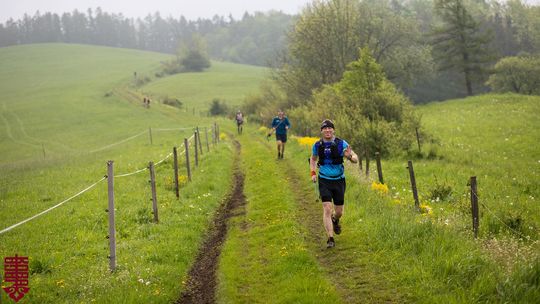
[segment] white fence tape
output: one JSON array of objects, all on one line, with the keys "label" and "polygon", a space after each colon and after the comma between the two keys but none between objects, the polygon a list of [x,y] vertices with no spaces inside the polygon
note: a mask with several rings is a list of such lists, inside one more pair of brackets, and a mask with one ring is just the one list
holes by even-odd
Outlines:
[{"label": "white fence tape", "polygon": [[38,217],[58,207],[78,196],[89,190],[95,186],[99,183],[107,178],[108,177],[103,177],[103,178],[76,194],[65,200],[52,207],[45,210],[37,214],[18,223],[4,229],[0,231],[0,234],[2,234],[13,229],[14,228],[25,223]]}]

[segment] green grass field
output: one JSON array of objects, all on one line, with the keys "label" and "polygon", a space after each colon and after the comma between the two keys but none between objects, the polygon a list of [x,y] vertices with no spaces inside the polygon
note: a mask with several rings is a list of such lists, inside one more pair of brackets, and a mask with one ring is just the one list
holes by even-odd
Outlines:
[{"label": "green grass field", "polygon": [[[538,203],[540,195],[540,123],[538,116],[540,109],[540,97],[530,97],[515,95],[486,95],[461,100],[456,100],[419,107],[425,129],[434,139],[422,147],[423,158],[413,160],[419,193],[422,202],[431,206],[435,214],[441,215],[439,220],[465,229],[469,227],[472,220],[467,217],[470,204],[468,181],[471,176],[477,176],[481,216],[480,233],[485,237],[509,234],[519,238],[538,240],[540,228],[540,209]],[[405,159],[394,159],[389,161],[383,170],[386,182],[393,187],[392,192],[396,199],[412,200]]]},{"label": "green grass field", "polygon": [[[432,136],[424,141],[421,152],[382,160],[388,194],[371,189],[376,167],[367,180],[356,166],[347,166],[347,192],[343,231],[334,250],[326,250],[320,202],[316,202],[306,160],[310,150],[291,137],[284,161],[275,160],[275,145],[258,126],[247,125],[242,136],[236,136],[232,120],[201,115],[214,97],[225,100],[232,106],[239,106],[244,96],[256,90],[265,69],[217,62],[207,72],[158,78],[153,77],[166,56],[148,52],[77,45],[45,44],[0,48],[0,87],[5,97],[0,103],[0,230],[51,207],[98,181],[97,186],[59,207],[0,236],[0,258],[17,254],[30,257],[30,291],[20,303],[172,303],[185,288],[186,277],[217,208],[231,192],[234,158],[245,176],[244,193],[248,205],[232,219],[218,266],[216,300],[220,303],[535,303],[540,296],[539,217],[540,127],[538,118],[540,98],[511,95],[488,95],[420,106],[424,130]],[[182,185],[179,200],[174,193],[171,150],[192,135],[195,125],[208,132],[215,121],[222,127],[221,142],[206,149],[205,135],[200,165],[193,168],[193,181]],[[113,274],[108,271],[108,242],[106,161],[114,159],[118,269]],[[467,181],[471,175],[477,176],[481,207],[480,236],[476,241],[472,236]],[[122,178],[117,175],[134,172],[162,159],[156,170],[160,223],[153,223],[148,170]],[[432,211],[420,214],[414,209],[405,162],[413,159],[421,201]],[[164,96],[179,98],[188,108],[188,112],[158,102]],[[138,77],[149,77],[150,82],[140,87],[133,86],[134,71]],[[142,107],[141,97],[150,96],[154,101],[149,109]],[[187,174],[181,154],[180,173],[183,181]],[[1,303],[10,303],[6,293],[1,291]],[[242,145],[238,154],[233,139]]]}]

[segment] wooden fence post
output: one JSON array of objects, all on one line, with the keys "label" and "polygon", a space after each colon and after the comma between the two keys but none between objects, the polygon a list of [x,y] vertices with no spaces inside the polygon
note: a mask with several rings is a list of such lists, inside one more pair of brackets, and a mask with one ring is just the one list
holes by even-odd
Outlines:
[{"label": "wooden fence post", "polygon": [[384,184],[382,169],[381,161],[380,158],[380,154],[379,152],[375,152],[376,160],[377,169],[379,182],[382,184]]},{"label": "wooden fence post", "polygon": [[473,225],[474,237],[476,238],[478,237],[479,221],[479,211],[478,204],[477,187],[477,183],[476,176],[472,176],[470,179],[471,193],[471,201],[472,221]]},{"label": "wooden fence post", "polygon": [[416,132],[416,136],[418,148],[419,152],[421,152],[420,136],[419,135],[418,127],[415,128]]},{"label": "wooden fence post", "polygon": [[186,165],[188,178],[188,182],[189,181],[193,180],[191,178],[190,162],[189,159],[189,146],[188,139],[186,138],[184,138],[185,149],[186,155]]},{"label": "wooden fence post", "polygon": [[177,151],[177,147],[173,147],[173,151],[174,163],[173,162],[174,170],[174,175],[175,193],[178,200],[179,197],[179,192],[178,173],[178,160]]},{"label": "wooden fence post", "polygon": [[43,142],[42,144],[43,158],[45,159],[46,158],[46,154]]},{"label": "wooden fence post", "polygon": [[198,139],[199,149],[200,154],[202,157],[203,153],[202,144],[201,140],[199,127],[197,125],[196,130]]},{"label": "wooden fence post", "polygon": [[194,151],[195,167],[199,166],[198,165],[198,140],[197,131],[195,131],[194,134]]},{"label": "wooden fence post", "polygon": [[206,142],[207,152],[211,151],[210,150],[209,145],[208,135],[207,128],[206,126],[204,129],[205,130],[205,134]]},{"label": "wooden fence post", "polygon": [[217,139],[217,143],[221,142],[220,141],[220,130],[219,125],[216,124],[217,129],[217,133],[216,135]]},{"label": "wooden fence post", "polygon": [[215,121],[213,127],[212,142],[214,146],[217,142],[216,135],[217,127]]},{"label": "wooden fence post", "polygon": [[366,147],[365,151],[366,161],[366,169],[365,171],[366,177],[369,177],[369,161],[370,163],[369,155],[369,151]]},{"label": "wooden fence post", "polygon": [[152,131],[150,126],[149,128],[149,132],[150,144],[152,145],[153,144]]},{"label": "wooden fence post", "polygon": [[157,223],[159,222],[158,215],[157,201],[156,188],[155,177],[154,164],[151,160],[149,163],[150,179],[151,188],[152,196],[152,203],[154,218],[154,222]]},{"label": "wooden fence post", "polygon": [[419,208],[419,202],[416,184],[414,171],[412,161],[411,162],[409,159],[407,168],[409,169],[410,180],[413,194],[413,197],[415,201],[415,206],[418,210]]},{"label": "wooden fence post", "polygon": [[113,161],[111,160],[107,162],[108,172],[107,171],[108,186],[108,207],[109,231],[108,240],[109,238],[109,247],[110,251],[109,256],[109,266],[111,272],[115,271],[116,267],[116,249],[115,226],[115,221],[114,198],[114,178]]},{"label": "wooden fence post", "polygon": [[358,158],[359,170],[361,174],[363,172],[362,163],[362,156],[363,152],[360,152],[357,154]]}]

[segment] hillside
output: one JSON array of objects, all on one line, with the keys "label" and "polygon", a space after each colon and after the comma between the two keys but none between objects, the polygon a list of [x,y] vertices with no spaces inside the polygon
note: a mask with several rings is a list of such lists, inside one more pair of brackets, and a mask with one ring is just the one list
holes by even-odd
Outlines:
[{"label": "hillside", "polygon": [[[539,98],[510,95],[489,95],[418,106],[426,136],[422,137],[422,149],[381,161],[386,185],[374,183],[377,175],[372,161],[369,177],[347,162],[347,188],[341,234],[336,237],[336,247],[327,251],[325,233],[321,221],[321,204],[309,175],[306,159],[310,152],[309,139],[290,136],[284,159],[275,159],[275,141],[266,137],[267,130],[248,123],[240,136],[231,120],[206,117],[202,112],[215,97],[239,106],[242,96],[255,89],[264,69],[218,62],[207,72],[154,78],[162,54],[85,46],[53,44],[0,48],[0,62],[8,68],[0,71],[1,89],[7,93],[1,108],[0,149],[0,256],[29,256],[29,291],[21,302],[34,303],[157,303],[214,301],[220,303],[532,303],[540,296],[539,228],[540,220],[538,175],[540,170]],[[468,178],[477,175],[481,216],[479,238],[472,237]],[[410,158],[414,163],[422,211],[414,209],[406,163]],[[115,214],[115,269],[110,271],[110,218]],[[182,100],[188,111],[159,103],[163,95]],[[175,192],[173,146],[178,149],[178,197]],[[133,85],[134,72],[152,81],[139,87]],[[196,126],[202,134],[199,149],[194,148]],[[140,98],[148,95],[154,100],[149,108],[143,106]],[[0,293],[2,303],[11,301],[5,292]],[[112,159],[112,176],[107,170],[107,161]],[[220,124],[220,133],[213,132],[214,123]],[[188,142],[189,158],[185,155],[184,141]],[[114,207],[110,207],[111,191],[114,195]],[[148,173],[151,162],[156,174]]]},{"label": "hillside", "polygon": [[[199,111],[207,111],[207,106],[213,98],[226,100],[233,104],[239,104],[245,95],[256,89],[265,69],[243,65],[214,62],[212,68],[204,73],[190,73],[161,78],[140,89],[132,88],[130,93],[126,92],[127,86],[133,83],[134,71],[140,79],[147,78],[153,80],[161,61],[168,59],[167,55],[156,53],[113,48],[66,44],[40,44],[0,48],[0,62],[2,66],[0,73],[0,90],[4,94],[0,105],[2,121],[0,136],[2,157],[0,164],[26,159],[39,158],[45,152],[52,155],[60,153],[97,149],[105,143],[128,137],[148,128],[166,128],[174,124],[190,125],[198,121]],[[179,98],[190,110],[197,106],[196,117],[190,113],[183,114],[168,107],[163,112],[158,101],[164,96]],[[153,97],[156,110],[148,111],[142,107],[143,96]]]}]

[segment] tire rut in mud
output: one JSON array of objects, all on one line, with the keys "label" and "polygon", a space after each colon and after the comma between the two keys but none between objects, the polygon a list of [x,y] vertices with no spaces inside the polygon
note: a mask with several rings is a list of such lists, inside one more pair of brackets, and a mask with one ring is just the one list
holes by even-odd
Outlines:
[{"label": "tire rut in mud", "polygon": [[185,288],[176,303],[215,303],[215,296],[217,284],[216,274],[222,245],[226,238],[229,218],[241,215],[245,213],[244,207],[246,203],[245,196],[243,192],[244,186],[244,175],[239,168],[241,147],[239,142],[233,141],[236,150],[233,167],[233,189],[217,211],[197,255],[196,259],[188,275]]}]

